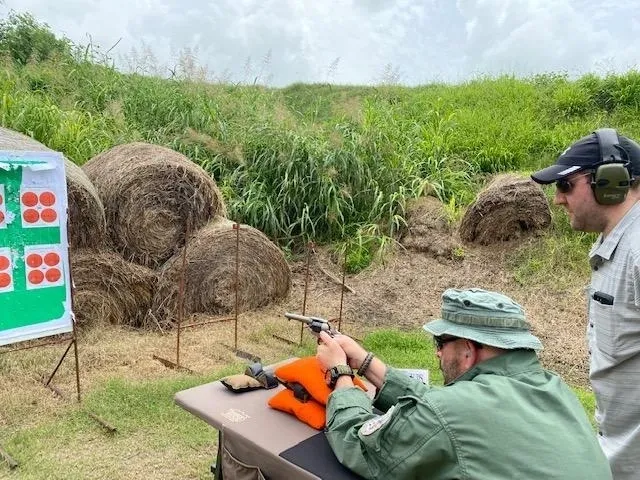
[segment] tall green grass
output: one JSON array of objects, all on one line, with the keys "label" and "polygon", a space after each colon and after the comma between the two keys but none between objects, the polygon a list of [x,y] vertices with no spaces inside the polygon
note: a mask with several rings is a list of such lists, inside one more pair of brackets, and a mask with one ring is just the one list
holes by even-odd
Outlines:
[{"label": "tall green grass", "polygon": [[[600,126],[612,126],[633,137],[640,138],[640,72],[599,76],[590,74],[574,80],[557,73],[521,79],[509,76],[479,78],[459,85],[438,84],[415,87],[386,86],[292,85],[281,90],[255,85],[209,84],[187,78],[179,80],[120,73],[91,47],[76,46],[63,39],[55,43],[47,26],[27,17],[13,16],[0,23],[0,53],[4,54],[0,71],[0,125],[24,132],[80,164],[116,144],[140,140],[155,143],[181,151],[211,174],[221,187],[231,218],[253,225],[284,246],[294,249],[310,240],[337,243],[339,252],[346,252],[350,270],[358,270],[391,243],[404,224],[405,205],[411,198],[426,194],[437,196],[455,211],[469,204],[488,175],[508,171],[530,171],[548,164],[571,142]],[[564,230],[555,224],[554,234],[564,238]]]}]

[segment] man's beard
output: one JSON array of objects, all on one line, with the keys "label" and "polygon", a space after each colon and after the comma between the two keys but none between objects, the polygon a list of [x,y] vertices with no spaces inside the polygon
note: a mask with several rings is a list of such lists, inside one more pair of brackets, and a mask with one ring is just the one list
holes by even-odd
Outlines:
[{"label": "man's beard", "polygon": [[445,364],[443,362],[441,358],[440,363],[440,368],[443,374],[444,380],[444,385],[448,384],[454,380],[462,374],[462,369],[457,358],[455,358]]}]

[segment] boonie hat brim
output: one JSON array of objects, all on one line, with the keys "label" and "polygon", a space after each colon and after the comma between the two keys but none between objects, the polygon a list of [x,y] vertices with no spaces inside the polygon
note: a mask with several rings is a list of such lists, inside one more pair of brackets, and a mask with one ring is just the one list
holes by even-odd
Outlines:
[{"label": "boonie hat brim", "polygon": [[538,351],[542,350],[543,346],[539,339],[528,330],[522,329],[491,327],[484,326],[478,327],[451,322],[443,319],[437,319],[424,325],[423,329],[435,336],[448,335],[475,341],[482,344],[503,349],[532,349]]}]

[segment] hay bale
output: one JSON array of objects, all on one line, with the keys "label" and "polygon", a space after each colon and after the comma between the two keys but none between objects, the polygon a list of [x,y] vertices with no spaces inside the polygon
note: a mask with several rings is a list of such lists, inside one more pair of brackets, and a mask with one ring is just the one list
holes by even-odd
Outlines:
[{"label": "hay bale", "polygon": [[[97,191],[82,169],[72,162],[65,158],[65,168],[68,202],[68,240],[71,248],[83,248],[87,247],[98,248],[104,246],[106,242],[106,224],[104,208]],[[0,149],[7,150],[30,151],[51,151],[48,147],[33,139],[20,133],[0,127]]]},{"label": "hay bale", "polygon": [[[217,218],[192,236],[186,246],[186,267],[184,277],[185,292],[184,299],[184,318],[193,313],[203,313],[215,315],[232,313],[235,305],[236,231],[228,219]],[[281,250],[260,231],[247,225],[241,225],[239,233],[238,258],[238,312],[247,311],[270,303],[287,295],[290,287],[290,270]],[[179,250],[161,269],[158,288],[153,301],[152,313],[156,321],[163,325],[171,325],[177,321],[179,307],[178,296],[183,260],[183,250]]]},{"label": "hay bale", "polygon": [[498,176],[482,191],[478,195],[474,203],[467,209],[461,223],[459,231],[460,237],[464,242],[475,242],[485,245],[521,237],[523,234],[536,232],[549,226],[551,222],[551,216],[549,204],[541,188],[531,180],[511,174],[504,174]]},{"label": "hay bale", "polygon": [[114,248],[127,259],[152,268],[160,267],[184,242],[185,232],[193,232],[203,226],[216,215],[225,215],[225,210],[221,195],[214,181],[206,172],[183,155],[168,148],[144,143],[132,143],[117,146],[90,159],[82,168],[96,187],[105,207],[108,234]]},{"label": "hay bale", "polygon": [[127,261],[114,252],[79,249],[70,252],[71,269],[74,285],[73,308],[79,327],[109,324],[126,325],[134,327],[156,327],[145,323],[150,318],[147,316],[157,284],[157,273],[153,270]]},{"label": "hay bale", "polygon": [[453,236],[453,232],[444,206],[441,201],[434,197],[426,196],[411,200],[408,203],[405,215],[407,226],[400,239],[401,244],[406,248],[433,256],[437,258],[454,258],[456,250],[461,247]]}]

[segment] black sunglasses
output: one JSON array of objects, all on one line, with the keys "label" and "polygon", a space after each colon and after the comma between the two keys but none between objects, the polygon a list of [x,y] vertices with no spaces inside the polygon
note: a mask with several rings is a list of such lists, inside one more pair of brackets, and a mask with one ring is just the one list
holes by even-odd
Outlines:
[{"label": "black sunglasses", "polygon": [[446,344],[450,342],[455,341],[460,339],[460,337],[452,337],[434,336],[434,341],[437,351],[440,351],[444,346]]},{"label": "black sunglasses", "polygon": [[569,193],[575,186],[577,182],[576,181],[580,178],[584,177],[591,174],[591,172],[588,172],[573,178],[570,180],[565,178],[557,180],[555,183],[556,188],[558,192],[565,194]]}]

